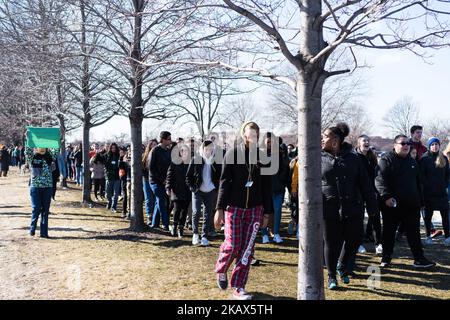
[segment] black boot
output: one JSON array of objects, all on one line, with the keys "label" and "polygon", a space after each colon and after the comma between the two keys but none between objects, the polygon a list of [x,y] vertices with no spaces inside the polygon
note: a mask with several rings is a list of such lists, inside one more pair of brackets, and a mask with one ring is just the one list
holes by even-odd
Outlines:
[{"label": "black boot", "polygon": [[178,238],[182,238],[184,236],[184,232],[183,228],[180,228],[178,231]]}]

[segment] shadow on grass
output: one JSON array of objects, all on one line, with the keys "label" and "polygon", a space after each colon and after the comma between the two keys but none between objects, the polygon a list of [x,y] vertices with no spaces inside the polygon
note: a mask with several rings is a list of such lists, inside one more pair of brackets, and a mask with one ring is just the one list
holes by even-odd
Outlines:
[{"label": "shadow on grass", "polygon": [[395,292],[390,290],[382,289],[370,289],[370,288],[358,285],[359,286],[346,287],[341,291],[356,291],[363,292],[382,297],[396,298],[400,299],[417,300],[433,300],[434,298],[428,296],[406,293]]},{"label": "shadow on grass", "polygon": [[0,209],[5,209],[20,208],[24,208],[24,206],[12,205],[5,205],[7,206],[0,205]]},{"label": "shadow on grass", "polygon": [[254,300],[296,300],[295,298],[282,296],[274,296],[269,294],[258,292],[252,292],[252,293]]}]

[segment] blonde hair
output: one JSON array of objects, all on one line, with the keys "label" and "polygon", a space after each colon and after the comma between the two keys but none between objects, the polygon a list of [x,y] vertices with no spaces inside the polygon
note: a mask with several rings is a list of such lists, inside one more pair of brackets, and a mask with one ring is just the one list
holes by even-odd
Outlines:
[{"label": "blonde hair", "polygon": [[450,143],[448,143],[446,148],[443,153],[447,158],[450,162]]},{"label": "blonde hair", "polygon": [[439,168],[443,168],[447,165],[446,164],[445,158],[442,152],[439,152],[435,162],[436,167]]}]

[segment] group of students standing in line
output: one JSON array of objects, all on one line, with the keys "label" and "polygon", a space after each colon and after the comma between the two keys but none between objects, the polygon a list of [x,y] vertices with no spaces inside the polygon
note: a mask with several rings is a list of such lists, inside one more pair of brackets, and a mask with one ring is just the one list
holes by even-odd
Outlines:
[{"label": "group of students standing in line", "polygon": [[9,148],[5,145],[0,145],[0,177],[7,177],[10,166],[17,166],[21,170],[25,162],[25,158],[24,147],[20,145],[14,146]]},{"label": "group of students standing in line", "polygon": [[[178,143],[172,143],[170,131],[160,132],[160,141],[151,141],[145,150],[142,161],[143,181],[147,219],[152,229],[160,227],[174,236],[182,237],[186,222],[192,220],[193,245],[209,245],[208,238],[215,228],[223,228],[225,236],[215,268],[218,287],[224,290],[228,288],[227,272],[232,262],[237,261],[230,276],[233,298],[244,300],[253,298],[245,290],[250,267],[254,258],[254,246],[258,232],[262,230],[263,242],[267,242],[269,220],[273,220],[274,241],[278,242],[282,200],[286,188],[290,191],[294,225],[298,224],[298,161],[290,146],[286,152],[284,145],[272,148],[273,141],[282,142],[270,132],[264,136],[263,152],[272,159],[278,159],[279,169],[271,175],[263,174],[264,167],[259,158],[259,126],[253,122],[245,122],[241,128],[239,142],[225,152],[211,140],[204,140],[197,155],[190,145],[179,139]],[[446,245],[450,245],[448,206],[449,162],[440,150],[440,141],[436,138],[430,138],[427,153],[414,135],[423,128],[416,126],[412,128],[413,140],[401,134],[395,137],[393,150],[385,155],[378,161],[371,148],[368,136],[359,136],[357,148],[344,141],[349,132],[348,125],[341,123],[324,131],[322,137],[322,182],[325,262],[328,272],[328,288],[337,289],[337,275],[347,284],[354,270],[357,250],[364,238],[364,210],[369,214],[368,228],[374,231],[377,247],[382,255],[381,267],[390,267],[396,233],[401,225],[407,237],[414,259],[413,265],[418,268],[428,268],[436,265],[424,257],[420,233],[420,210],[425,207],[425,224],[429,237],[432,231],[431,216],[434,209],[441,212]],[[105,149],[92,150],[89,158],[95,197],[105,191],[108,201],[107,208],[116,213],[121,186],[128,185],[130,153],[113,142]],[[31,170],[30,189],[33,211],[30,234],[34,235],[38,217],[41,213],[41,237],[48,237],[48,216],[57,150],[27,149],[25,153]],[[417,162],[411,155],[411,145],[417,152]],[[223,161],[214,161],[216,154],[221,154]],[[199,227],[200,215],[204,220],[201,232]],[[173,209],[173,222],[170,230],[170,213]],[[256,162],[250,150],[257,150]],[[191,206],[192,218],[187,216]],[[174,153],[180,161],[173,161]],[[381,228],[380,210],[383,223]]]},{"label": "group of students standing in line", "polygon": [[[349,283],[355,264],[356,253],[363,240],[364,230],[364,211],[367,211],[369,218],[367,228],[374,233],[377,253],[382,255],[380,267],[385,268],[390,267],[397,232],[405,232],[414,259],[413,266],[417,268],[429,268],[436,265],[425,257],[420,234],[420,216],[423,208],[427,237],[425,244],[432,244],[431,235],[433,226],[431,222],[433,211],[438,210],[441,214],[445,238],[443,244],[450,247],[449,218],[449,199],[448,190],[450,178],[449,167],[450,147],[445,151],[446,155],[442,152],[439,139],[434,137],[429,139],[426,147],[421,144],[422,126],[411,127],[411,138],[401,134],[395,137],[393,149],[378,160],[369,146],[370,142],[368,136],[359,136],[358,145],[355,149],[348,143],[344,141],[349,132],[348,126],[344,123],[340,123],[333,127],[326,129],[322,135],[322,179],[325,261],[328,273],[328,286],[331,290],[338,288],[337,275],[339,275],[343,283]],[[382,217],[382,227],[380,217],[380,210]]]}]

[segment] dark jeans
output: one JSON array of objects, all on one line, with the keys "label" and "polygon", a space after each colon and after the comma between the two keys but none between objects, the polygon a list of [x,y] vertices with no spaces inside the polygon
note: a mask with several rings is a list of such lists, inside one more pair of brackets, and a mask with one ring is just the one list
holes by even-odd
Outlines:
[{"label": "dark jeans", "polygon": [[155,196],[155,203],[152,222],[152,227],[159,227],[161,219],[164,227],[165,228],[169,226],[169,218],[167,210],[167,202],[166,193],[164,185],[152,182],[150,185],[152,191]]},{"label": "dark jeans", "polygon": [[118,197],[120,193],[120,186],[121,188],[120,180],[107,180],[106,183],[106,190],[108,202],[108,206],[106,207],[116,210],[117,208]]},{"label": "dark jeans", "polygon": [[[94,184],[94,194],[96,198],[97,198],[99,194],[102,198],[103,197],[105,196],[105,186],[106,182],[105,178],[101,179],[92,179]],[[100,194],[99,193],[100,191]]]},{"label": "dark jeans", "polygon": [[385,207],[382,209],[383,221],[383,257],[387,259],[391,258],[393,252],[395,241],[395,236],[399,223],[402,223],[405,230],[408,243],[414,258],[417,259],[423,258],[423,251],[420,233],[420,208],[403,207],[389,208]]},{"label": "dark jeans", "polygon": [[373,216],[369,216],[366,228],[366,238],[370,238],[370,236],[373,236],[375,241],[375,245],[377,245],[381,244],[382,240],[382,232],[381,219],[380,212],[378,212]]},{"label": "dark jeans", "polygon": [[123,198],[122,209],[123,214],[127,214],[128,202],[128,195],[127,184],[127,180],[125,179],[121,179],[121,186],[122,194]]},{"label": "dark jeans", "polygon": [[357,252],[358,247],[361,243],[364,231],[363,220],[363,214],[356,216],[341,218],[337,215],[324,218],[324,236],[325,246],[324,251],[325,257],[325,261],[327,268],[329,277],[336,278],[338,260],[340,267],[340,271],[344,274],[348,273]]},{"label": "dark jeans", "polygon": [[176,201],[172,201],[172,202],[174,206],[174,220],[173,224],[174,228],[184,229],[184,227],[186,220],[189,205],[191,201],[189,200],[178,200]]},{"label": "dark jeans", "polygon": [[40,231],[40,236],[48,236],[48,218],[51,201],[52,194],[53,192],[53,188],[40,188],[30,187],[30,192],[32,211],[32,216],[30,228],[30,232],[35,232],[39,216],[41,216]]},{"label": "dark jeans", "polygon": [[[449,229],[449,214],[448,210],[440,210],[440,212],[442,220],[442,224],[445,236],[446,239],[450,236]],[[429,209],[425,209],[425,214],[424,219],[426,230],[426,234],[428,238],[431,234],[432,226],[432,222],[433,210]]]},{"label": "dark jeans", "polygon": [[192,194],[192,208],[193,212],[192,215],[192,219],[193,233],[198,235],[199,223],[200,217],[202,204],[204,204],[203,219],[204,219],[203,223],[202,232],[201,236],[206,238],[210,230],[210,219],[212,215],[214,194],[217,191],[213,190],[213,191],[207,193],[201,192],[203,191],[198,191]]}]

